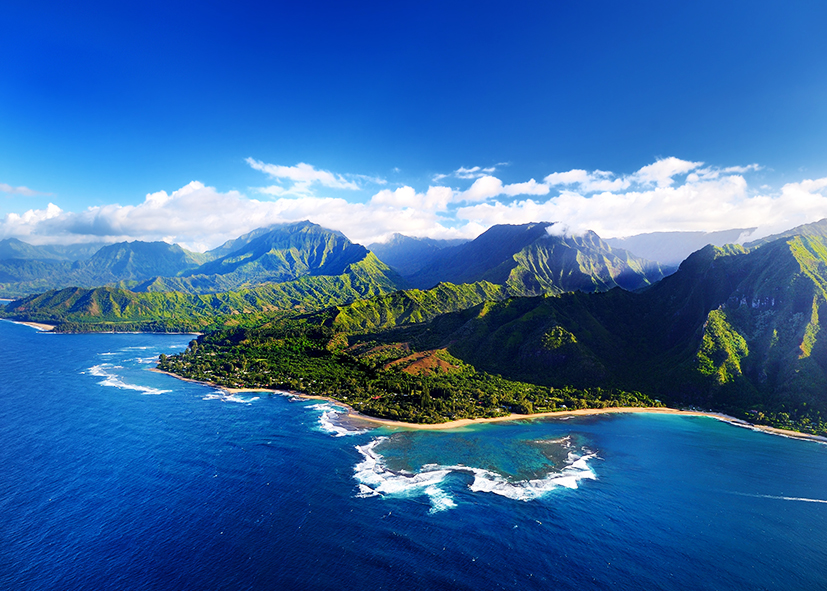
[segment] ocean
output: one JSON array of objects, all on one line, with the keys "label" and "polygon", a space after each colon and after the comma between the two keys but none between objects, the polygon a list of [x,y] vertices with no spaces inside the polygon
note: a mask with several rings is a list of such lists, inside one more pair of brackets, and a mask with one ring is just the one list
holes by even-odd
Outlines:
[{"label": "ocean", "polygon": [[349,421],[336,404],[265,393],[232,394],[151,371],[159,354],[183,350],[191,335],[58,335],[0,321],[3,361],[0,367],[0,582],[2,590],[263,589],[728,589],[827,589],[827,446],[765,434],[704,417],[646,414],[613,415],[486,424],[446,432],[377,428]]}]

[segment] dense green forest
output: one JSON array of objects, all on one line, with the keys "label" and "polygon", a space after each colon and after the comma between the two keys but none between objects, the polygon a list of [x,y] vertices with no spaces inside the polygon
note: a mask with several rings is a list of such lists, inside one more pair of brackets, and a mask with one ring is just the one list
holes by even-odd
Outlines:
[{"label": "dense green forest", "polygon": [[656,406],[661,404],[640,393],[598,388],[550,387],[516,381],[479,371],[443,350],[417,351],[402,343],[385,344],[371,340],[359,340],[351,345],[345,333],[297,319],[284,319],[270,323],[266,328],[217,331],[192,341],[182,354],[161,357],[158,368],[187,378],[210,382],[227,387],[285,389],[337,399],[368,415],[417,423],[437,423],[455,419],[503,416],[512,413],[529,414],[535,412],[616,406]]}]

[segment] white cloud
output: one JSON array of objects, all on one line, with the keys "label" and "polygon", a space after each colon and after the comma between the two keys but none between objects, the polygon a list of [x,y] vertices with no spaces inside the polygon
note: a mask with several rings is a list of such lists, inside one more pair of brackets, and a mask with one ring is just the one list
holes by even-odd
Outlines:
[{"label": "white cloud", "polygon": [[631,184],[630,178],[613,178],[614,174],[610,172],[600,170],[596,170],[590,173],[584,170],[579,169],[575,169],[567,172],[557,173],[552,173],[544,178],[544,182],[549,186],[570,185],[577,185],[580,191],[586,193],[591,193],[601,191],[613,191],[625,189]]},{"label": "white cloud", "polygon": [[[550,186],[567,185],[577,185],[578,190],[583,193],[592,193],[624,190],[635,184],[642,185],[656,185],[660,187],[670,186],[674,181],[674,177],[695,170],[704,163],[700,162],[690,162],[673,157],[669,157],[645,166],[633,174],[616,178],[613,172],[598,170],[590,172],[580,169],[575,169],[565,172],[552,173],[545,177],[544,182]],[[752,167],[744,167],[744,172]]]},{"label": "white cloud", "polygon": [[371,205],[385,205],[402,208],[411,208],[434,211],[445,211],[453,198],[454,192],[449,187],[433,186],[429,187],[426,193],[417,193],[411,186],[405,186],[392,191],[388,189],[383,190],[371,197]]},{"label": "white cloud", "polygon": [[686,161],[673,157],[660,159],[653,163],[643,167],[633,175],[633,179],[637,182],[643,184],[655,184],[659,187],[664,187],[672,185],[674,181],[674,177],[681,174],[685,174],[701,166],[704,162],[694,162]]},{"label": "white cloud", "polygon": [[[588,195],[572,190],[564,190],[558,195],[544,201],[527,199],[508,204],[497,202],[476,204],[460,208],[456,213],[458,219],[486,226],[502,223],[523,223],[540,220],[562,222],[575,233],[590,229],[607,238],[657,231],[713,231],[741,227],[758,227],[749,239],[755,239],[827,217],[827,179],[806,180],[785,185],[779,194],[755,194],[741,174],[724,174],[725,169],[705,179],[688,177],[684,183],[676,184],[670,175],[675,170],[693,170],[686,167],[647,169],[655,186],[641,186],[635,190],[609,191]],[[585,178],[586,185],[591,177],[578,176],[575,181]]]},{"label": "white cloud", "polygon": [[502,194],[503,190],[503,185],[500,179],[495,177],[486,175],[474,181],[471,187],[462,193],[457,199],[459,201],[469,201],[473,202],[480,201],[484,201],[488,199]]},{"label": "white cloud", "polygon": [[568,225],[564,223],[558,222],[546,228],[546,232],[551,236],[565,236],[570,234],[570,229]]},{"label": "white cloud", "polygon": [[501,195],[511,196],[524,195],[547,195],[550,190],[549,185],[537,183],[533,178],[526,182],[504,185],[501,180],[495,177],[486,175],[475,180],[471,187],[465,191],[457,193],[455,197],[455,201],[467,201],[474,202],[483,201]]},{"label": "white cloud", "polygon": [[560,185],[583,184],[589,180],[590,176],[586,170],[578,169],[574,169],[567,172],[559,172],[550,174],[544,178],[544,182],[549,185],[553,186]]},{"label": "white cloud", "polygon": [[434,174],[430,179],[434,182],[438,182],[443,180],[446,178],[451,177],[463,180],[468,180],[481,178],[493,174],[499,167],[510,165],[506,162],[500,162],[493,166],[487,167],[474,166],[469,168],[461,167],[448,174],[441,174],[443,173]]},{"label": "white cloud", "polygon": [[191,183],[169,194],[164,191],[148,194],[140,205],[91,207],[79,213],[65,212],[53,204],[42,210],[30,210],[22,214],[8,214],[0,222],[0,239],[13,236],[34,244],[87,242],[92,241],[112,242],[134,240],[175,242],[194,250],[206,250],[254,229],[268,225],[308,219],[325,227],[342,231],[352,240],[364,244],[385,239],[395,232],[437,238],[473,237],[485,229],[473,224],[458,228],[454,220],[440,216],[454,195],[448,187],[431,187],[423,194],[407,186],[394,191],[382,190],[369,203],[353,203],[341,198],[302,196],[263,201],[249,198],[235,191],[223,193],[196,181]]},{"label": "white cloud", "polygon": [[468,168],[461,167],[452,173],[454,176],[461,179],[470,179],[482,177],[496,171],[496,167],[491,167],[483,168],[475,165],[474,167]]},{"label": "white cloud", "polygon": [[488,173],[466,182],[465,190],[433,184],[424,190],[411,186],[385,188],[357,200],[297,192],[292,185],[309,182],[318,191],[345,178],[310,166],[273,168],[283,183],[260,189],[268,198],[254,199],[236,191],[222,192],[196,181],[170,193],[163,191],[149,193],[139,205],[108,205],[70,213],[55,205],[0,217],[0,239],[14,236],[34,244],[134,240],[168,240],[200,251],[264,225],[308,219],[331,229],[340,230],[352,240],[365,244],[389,238],[393,233],[440,238],[473,237],[496,223],[558,222],[553,231],[576,233],[591,229],[605,238],[657,231],[712,231],[740,227],[759,227],[750,240],[827,217],[827,178],[802,180],[774,190],[765,185],[751,188],[744,174],[761,169],[758,165],[715,167],[668,157],[624,176],[607,171],[578,169],[546,175],[542,183],[533,180],[508,184]]},{"label": "white cloud", "polygon": [[24,186],[19,186],[15,187],[5,183],[0,183],[0,192],[6,193],[11,195],[34,196],[45,195],[41,193]]},{"label": "white cloud", "polygon": [[526,182],[510,184],[503,187],[503,194],[510,196],[525,195],[547,195],[550,191],[549,185],[537,183],[533,178]]},{"label": "white cloud", "polygon": [[312,185],[319,185],[327,188],[351,190],[357,190],[361,189],[356,183],[348,180],[343,176],[328,171],[315,169],[312,165],[300,163],[295,166],[288,166],[268,164],[249,157],[245,160],[249,166],[266,174],[274,179],[292,183],[289,187],[272,186],[259,189],[259,192],[271,195],[276,194],[278,189],[282,189],[285,193],[300,194],[310,194]]}]

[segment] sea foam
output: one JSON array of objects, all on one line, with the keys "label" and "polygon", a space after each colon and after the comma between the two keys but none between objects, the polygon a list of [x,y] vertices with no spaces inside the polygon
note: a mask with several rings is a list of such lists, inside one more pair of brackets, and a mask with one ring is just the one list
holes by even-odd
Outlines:
[{"label": "sea foam", "polygon": [[226,392],[222,390],[216,390],[202,397],[202,400],[219,400],[223,402],[229,402],[243,404],[250,404],[255,401],[260,399],[260,396],[244,397],[237,394]]},{"label": "sea foam", "polygon": [[456,504],[448,492],[438,486],[452,470],[448,468],[428,469],[416,474],[405,471],[395,472],[387,468],[381,455],[375,451],[375,447],[387,439],[387,437],[379,437],[364,445],[355,447],[362,454],[363,460],[354,467],[355,478],[359,483],[358,497],[381,496],[415,497],[423,494],[429,497],[431,504],[431,513],[453,508]]},{"label": "sea foam", "polygon": [[312,404],[306,408],[313,410],[322,411],[319,420],[319,428],[323,431],[331,434],[336,437],[350,436],[363,434],[367,430],[360,430],[349,428],[336,420],[341,415],[346,413],[341,408],[331,403]]},{"label": "sea foam", "polygon": [[139,385],[127,383],[119,376],[111,371],[115,369],[123,369],[123,367],[113,364],[106,363],[92,366],[88,371],[92,376],[105,378],[97,383],[109,387],[139,391],[147,395],[158,395],[171,392],[171,390],[165,390]]},{"label": "sea foam", "polygon": [[577,489],[581,480],[596,480],[596,475],[588,463],[597,455],[584,450],[582,454],[570,451],[565,465],[561,470],[549,472],[544,478],[515,480],[488,469],[462,465],[451,465],[425,464],[415,473],[404,470],[394,471],[388,468],[383,457],[376,449],[388,437],[378,437],[363,445],[355,447],[364,458],[354,468],[354,476],[359,484],[358,497],[385,496],[411,497],[424,494],[428,496],[432,505],[431,513],[455,507],[456,503],[448,492],[441,487],[447,477],[453,473],[463,473],[473,475],[473,481],[467,486],[472,492],[491,493],[515,500],[526,501],[537,499],[558,488]]}]

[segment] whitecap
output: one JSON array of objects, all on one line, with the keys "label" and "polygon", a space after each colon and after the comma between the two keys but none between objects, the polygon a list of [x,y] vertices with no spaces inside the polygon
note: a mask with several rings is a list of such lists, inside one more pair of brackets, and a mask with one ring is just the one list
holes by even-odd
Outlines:
[{"label": "whitecap", "polygon": [[375,451],[375,447],[388,438],[379,437],[366,444],[355,448],[363,455],[363,461],[356,465],[354,469],[356,479],[359,483],[359,492],[357,496],[361,498],[380,495],[384,496],[413,497],[423,495],[428,496],[431,503],[431,514],[457,506],[452,497],[438,485],[451,473],[451,468],[440,468],[432,470],[426,470],[416,474],[405,471],[393,472],[385,466],[382,456]]},{"label": "whitecap", "polygon": [[171,390],[165,390],[139,385],[127,383],[119,376],[108,370],[118,369],[122,369],[122,366],[115,366],[111,364],[100,364],[87,369],[92,376],[105,378],[97,384],[109,387],[139,391],[147,395],[158,395],[171,392]]},{"label": "whitecap", "polygon": [[306,407],[311,410],[318,410],[322,412],[319,418],[319,428],[323,431],[337,437],[365,434],[368,431],[350,428],[337,420],[339,416],[346,413],[344,408],[331,403],[319,403]]},{"label": "whitecap", "polygon": [[260,399],[260,396],[244,397],[238,394],[226,392],[221,390],[215,390],[215,391],[202,397],[202,400],[219,400],[223,402],[229,402],[243,404],[250,404],[255,401]]},{"label": "whitecap", "polygon": [[437,486],[430,486],[423,491],[429,496],[432,505],[429,513],[433,514],[450,509],[455,508],[456,504],[451,496]]},{"label": "whitecap", "polygon": [[592,452],[579,455],[570,451],[566,466],[561,470],[548,473],[544,478],[513,480],[490,470],[462,465],[443,466],[436,464],[424,464],[417,473],[390,470],[386,465],[383,456],[375,450],[388,437],[379,437],[362,446],[355,446],[364,459],[354,467],[354,477],[359,484],[358,498],[378,495],[406,497],[424,494],[430,498],[432,513],[456,507],[455,500],[440,486],[451,473],[465,473],[473,476],[473,481],[467,487],[473,492],[490,493],[521,501],[535,500],[558,488],[577,489],[581,480],[593,480],[597,478],[588,461],[596,457]]},{"label": "whitecap", "polygon": [[581,480],[596,480],[596,475],[588,464],[588,460],[594,457],[593,455],[585,455],[568,464],[562,471],[549,473],[544,478],[513,481],[491,471],[480,469],[473,469],[474,481],[469,487],[473,492],[486,492],[500,495],[514,500],[529,501],[539,498],[557,488],[577,489]]}]

